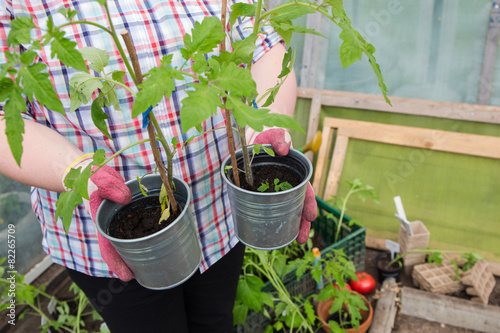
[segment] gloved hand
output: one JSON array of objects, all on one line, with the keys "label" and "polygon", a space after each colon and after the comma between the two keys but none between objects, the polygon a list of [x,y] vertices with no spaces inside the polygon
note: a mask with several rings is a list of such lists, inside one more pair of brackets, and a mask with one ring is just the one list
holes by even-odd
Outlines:
[{"label": "gloved hand", "polygon": [[[253,141],[253,144],[270,144],[277,155],[283,156],[287,155],[291,146],[291,139],[288,133],[283,129],[275,128],[266,130],[257,135]],[[317,216],[317,204],[314,192],[309,182],[307,186],[305,198],[301,218],[299,234],[296,240],[300,244],[305,243],[308,239],[311,226],[311,222],[315,220]]]},{"label": "gloved hand", "polygon": [[[89,197],[89,201],[85,206],[90,209],[91,218],[95,222],[96,214],[99,206],[104,199],[107,199],[118,203],[122,205],[126,205],[131,201],[132,197],[130,190],[125,184],[124,180],[116,170],[108,166],[102,166],[90,179],[88,189]],[[126,264],[111,243],[96,230],[101,255],[111,271],[117,275],[122,281],[129,281],[134,278],[134,274],[129,269]],[[76,168],[80,167],[85,168],[92,160],[92,156],[83,158],[72,163],[71,168]],[[95,170],[95,165],[92,170]]]}]

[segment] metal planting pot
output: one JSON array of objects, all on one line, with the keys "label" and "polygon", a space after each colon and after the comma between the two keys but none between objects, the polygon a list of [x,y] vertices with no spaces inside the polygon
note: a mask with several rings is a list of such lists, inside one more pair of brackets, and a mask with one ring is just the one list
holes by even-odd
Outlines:
[{"label": "metal planting pot", "polygon": [[[236,236],[244,244],[255,249],[268,250],[279,249],[293,242],[298,236],[303,205],[308,182],[312,175],[313,167],[306,155],[292,148],[287,156],[270,156],[261,148],[260,153],[253,158],[252,167],[266,165],[280,165],[293,170],[300,175],[302,180],[300,184],[289,190],[271,193],[254,192],[237,187],[228,177],[232,172],[225,172],[227,166],[231,166],[230,156],[223,161],[221,171],[223,179],[227,185],[232,214],[234,220]],[[243,154],[240,148],[236,153],[239,169],[243,169]]]},{"label": "metal planting pot", "polygon": [[[174,195],[179,205],[183,208],[176,220],[166,227],[155,233],[148,236],[134,239],[121,239],[109,236],[107,230],[114,216],[123,206],[105,199],[97,211],[96,224],[98,232],[110,241],[131,270],[140,284],[149,289],[169,289],[181,284],[192,276],[198,268],[201,261],[201,251],[198,239],[193,215],[190,206],[191,192],[186,182],[174,177],[175,190]],[[162,183],[159,175],[148,175],[141,180],[141,184],[147,188],[149,197],[159,195]],[[132,193],[132,201],[139,200],[144,197],[136,180],[126,182]]]}]

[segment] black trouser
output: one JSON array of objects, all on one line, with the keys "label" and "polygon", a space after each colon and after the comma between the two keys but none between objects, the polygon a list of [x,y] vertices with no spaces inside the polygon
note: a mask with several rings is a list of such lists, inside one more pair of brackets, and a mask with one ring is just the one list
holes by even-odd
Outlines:
[{"label": "black trouser", "polygon": [[157,291],[144,288],[135,280],[124,282],[118,279],[93,277],[68,269],[70,277],[85,293],[93,305],[103,318],[110,329],[112,333],[165,332],[180,333],[209,332],[218,333],[233,332],[233,317],[232,313],[238,280],[241,270],[245,246],[239,242],[230,252],[201,275],[198,271],[187,281],[181,285],[171,289]]}]

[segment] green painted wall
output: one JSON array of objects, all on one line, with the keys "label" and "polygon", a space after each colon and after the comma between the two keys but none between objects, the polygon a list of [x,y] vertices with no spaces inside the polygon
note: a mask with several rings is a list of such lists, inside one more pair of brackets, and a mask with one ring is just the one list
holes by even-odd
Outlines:
[{"label": "green painted wall", "polygon": [[[355,197],[349,202],[347,214],[363,223],[367,228],[368,235],[397,240],[400,222],[394,217],[396,210],[393,200],[393,196],[401,196],[408,219],[422,221],[431,233],[431,246],[443,249],[455,250],[460,249],[473,250],[481,253],[491,260],[500,261],[500,160],[489,159],[357,140],[350,140],[339,187],[338,195],[344,196],[348,188],[346,181],[359,178],[376,189],[380,196],[380,204],[364,203]],[[332,117],[427,128],[494,136],[500,136],[500,125],[496,125],[371,111],[323,107],[321,114],[321,120],[325,117]],[[306,129],[310,100],[298,100],[296,118]],[[300,147],[304,142],[304,135],[294,133],[293,138],[295,147]],[[478,150],[481,149],[481,143],[477,142]]]}]

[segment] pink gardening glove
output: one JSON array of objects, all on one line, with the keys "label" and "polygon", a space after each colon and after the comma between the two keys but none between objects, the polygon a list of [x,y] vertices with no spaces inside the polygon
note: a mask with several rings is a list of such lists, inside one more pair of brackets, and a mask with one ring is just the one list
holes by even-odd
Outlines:
[{"label": "pink gardening glove", "polygon": [[[311,222],[315,220],[317,216],[317,204],[314,192],[309,182],[307,186],[303,209],[301,218],[299,234],[296,240],[300,244],[305,243],[308,239],[311,226]],[[268,129],[257,135],[253,141],[253,144],[271,144],[272,148],[278,155],[283,156],[287,155],[291,146],[291,141],[287,132],[282,129]]]},{"label": "pink gardening glove", "polygon": [[[98,208],[102,201],[106,199],[113,201],[122,205],[126,205],[131,201],[132,197],[130,190],[125,184],[124,179],[120,176],[116,170],[108,166],[103,166],[89,179],[96,185],[97,189],[90,193],[89,203],[92,219],[95,224],[95,219]],[[102,257],[107,264],[110,270],[118,276],[120,280],[129,281],[134,278],[133,274],[111,243],[98,232],[97,233],[99,246]]]}]

